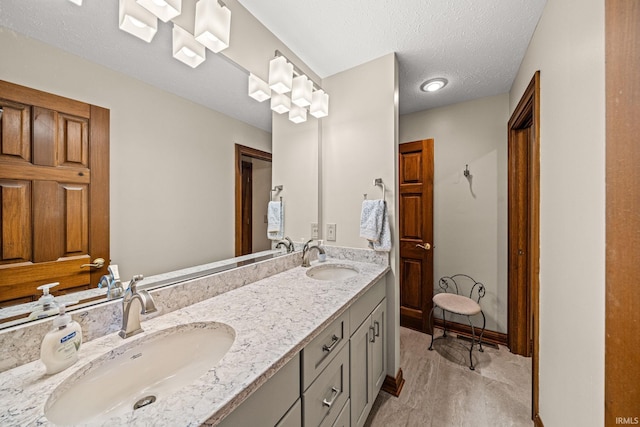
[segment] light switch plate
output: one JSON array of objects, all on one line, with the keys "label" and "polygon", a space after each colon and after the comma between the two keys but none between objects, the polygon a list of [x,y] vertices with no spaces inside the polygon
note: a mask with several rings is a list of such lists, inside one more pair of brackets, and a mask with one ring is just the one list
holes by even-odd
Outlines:
[{"label": "light switch plate", "polygon": [[319,237],[319,230],[318,223],[311,223],[311,238],[314,239],[318,239]]},{"label": "light switch plate", "polygon": [[336,241],[336,224],[327,223],[327,240],[330,241]]}]

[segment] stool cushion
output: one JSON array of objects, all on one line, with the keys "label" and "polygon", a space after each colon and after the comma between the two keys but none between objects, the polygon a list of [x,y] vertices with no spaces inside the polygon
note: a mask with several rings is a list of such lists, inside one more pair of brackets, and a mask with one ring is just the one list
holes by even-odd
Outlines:
[{"label": "stool cushion", "polygon": [[433,298],[433,303],[439,307],[450,312],[462,315],[474,315],[481,312],[481,308],[478,303],[467,297],[449,293],[438,293]]}]

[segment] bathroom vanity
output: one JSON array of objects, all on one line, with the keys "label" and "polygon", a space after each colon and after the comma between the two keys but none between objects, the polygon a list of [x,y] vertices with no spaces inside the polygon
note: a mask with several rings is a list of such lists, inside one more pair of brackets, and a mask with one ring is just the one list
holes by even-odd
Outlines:
[{"label": "bathroom vanity", "polygon": [[[309,269],[298,266],[241,286],[195,304],[143,321],[144,333],[123,340],[114,332],[86,343],[81,349],[79,363],[58,374],[46,377],[42,363],[36,360],[0,374],[0,399],[3,403],[0,421],[2,425],[53,425],[46,415],[59,397],[78,386],[82,378],[94,374],[102,366],[122,366],[108,364],[133,348],[135,358],[143,358],[147,351],[144,343],[153,341],[157,335],[168,341],[193,326],[227,331],[233,341],[219,361],[187,385],[153,395],[152,387],[143,391],[154,398],[152,402],[134,396],[119,410],[92,416],[86,422],[96,425],[200,425],[359,426],[363,425],[386,375],[386,275],[389,270],[388,264],[373,259],[371,251],[347,249],[343,251],[335,249],[321,266],[324,270],[336,267],[357,272],[352,274],[326,272],[314,278],[311,273],[317,261]],[[198,343],[185,338],[180,345],[197,347]],[[151,292],[157,302],[162,300],[160,289]],[[193,281],[190,288],[197,287],[200,278]],[[157,363],[152,360],[136,369]],[[283,262],[276,259],[261,263]]]}]

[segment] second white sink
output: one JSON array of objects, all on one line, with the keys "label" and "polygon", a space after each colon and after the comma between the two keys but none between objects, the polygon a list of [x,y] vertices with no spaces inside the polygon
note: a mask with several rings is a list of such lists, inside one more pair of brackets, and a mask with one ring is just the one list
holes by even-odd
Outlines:
[{"label": "second white sink", "polygon": [[346,265],[338,264],[327,264],[323,265],[317,265],[308,269],[306,273],[311,278],[319,280],[332,281],[343,280],[355,276],[359,273],[357,269]]},{"label": "second white sink", "polygon": [[89,363],[55,389],[45,404],[45,417],[54,424],[71,425],[89,422],[103,422],[114,416],[126,414],[164,398],[180,388],[188,385],[214,367],[225,355],[235,340],[235,331],[230,326],[215,322],[185,324],[162,330],[131,343],[124,342],[121,346]]}]

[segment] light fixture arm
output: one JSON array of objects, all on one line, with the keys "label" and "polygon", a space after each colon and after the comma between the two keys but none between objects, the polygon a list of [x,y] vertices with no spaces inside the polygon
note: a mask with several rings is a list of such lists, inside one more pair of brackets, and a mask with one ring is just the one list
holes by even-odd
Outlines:
[{"label": "light fixture arm", "polygon": [[316,82],[312,79],[305,73],[293,62],[290,59],[277,49],[275,51],[274,57],[282,57],[286,59],[293,67],[293,72],[295,77],[297,77],[303,75],[307,76],[308,80],[312,82],[314,90],[323,90],[321,86]]}]

